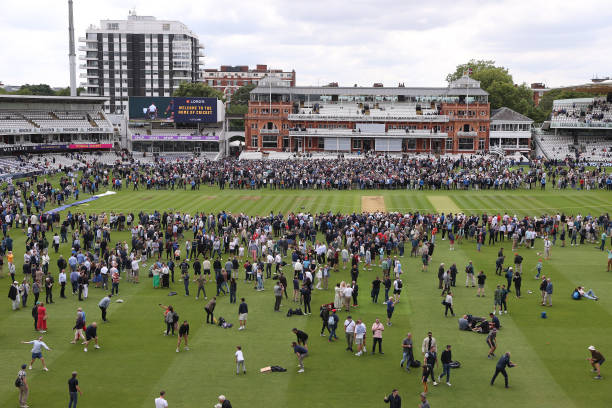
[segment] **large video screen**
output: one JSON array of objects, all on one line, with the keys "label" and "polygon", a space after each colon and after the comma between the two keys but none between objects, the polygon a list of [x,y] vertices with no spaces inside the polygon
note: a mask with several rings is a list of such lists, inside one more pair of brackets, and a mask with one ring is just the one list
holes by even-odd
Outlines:
[{"label": "large video screen", "polygon": [[144,120],[165,122],[188,123],[215,123],[224,120],[218,114],[220,104],[216,98],[188,97],[129,97],[129,116],[130,120]]}]

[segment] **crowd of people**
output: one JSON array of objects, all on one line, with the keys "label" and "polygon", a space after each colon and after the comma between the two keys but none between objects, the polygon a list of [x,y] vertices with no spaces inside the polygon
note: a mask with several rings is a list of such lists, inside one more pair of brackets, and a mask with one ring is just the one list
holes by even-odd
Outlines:
[{"label": "crowd of people", "polygon": [[214,161],[199,158],[171,160],[159,159],[153,162],[140,162],[134,159],[119,161],[112,165],[92,159],[72,170],[81,170],[83,175],[77,181],[76,173],[72,173],[72,187],[70,191],[61,191],[64,198],[78,190],[85,192],[97,191],[100,186],[116,188],[149,189],[186,189],[197,190],[203,185],[215,185],[221,188],[244,189],[349,189],[475,190],[498,189],[502,190],[543,188],[550,187],[560,189],[612,189],[612,174],[602,165],[591,167],[585,163],[572,160],[532,160],[525,165],[512,159],[500,159],[477,155],[455,157],[413,156],[394,157],[385,155],[374,155],[366,160],[351,158],[326,159],[298,158],[283,160],[238,160],[231,158]]},{"label": "crowd of people", "polygon": [[[477,252],[487,245],[508,245],[514,255],[508,262],[502,247],[493,261],[498,274],[507,277],[507,286],[498,287],[493,296],[494,311],[507,312],[507,298],[513,287],[519,299],[523,269],[521,252],[539,247],[547,260],[551,257],[553,248],[597,243],[602,251],[606,250],[606,240],[612,236],[612,223],[608,214],[592,215],[541,214],[523,218],[508,214],[371,213],[350,214],[318,213],[271,213],[265,216],[226,213],[193,213],[162,211],[131,213],[45,213],[46,206],[62,204],[70,195],[77,199],[80,191],[95,191],[114,175],[120,176],[111,182],[114,188],[123,188],[123,183],[154,188],[176,184],[176,188],[197,187],[189,167],[201,165],[194,163],[159,165],[153,178],[131,168],[122,167],[110,170],[95,166],[86,169],[80,180],[75,173],[61,177],[59,188],[46,181],[31,180],[10,184],[2,193],[2,240],[0,244],[0,275],[6,258],[11,283],[8,294],[13,311],[33,305],[32,313],[37,331],[44,335],[47,329],[48,304],[54,304],[53,291],[58,284],[61,298],[66,298],[66,288],[82,302],[88,299],[90,285],[103,289],[105,294],[98,303],[102,321],[106,322],[112,297],[119,293],[121,281],[137,283],[149,274],[154,289],[172,288],[177,280],[189,297],[191,283],[197,283],[196,298],[208,299],[206,283],[213,283],[214,290],[204,308],[207,323],[219,323],[214,314],[217,297],[229,295],[229,303],[235,303],[238,284],[243,281],[261,291],[273,281],[274,311],[279,311],[283,296],[301,308],[306,316],[312,314],[311,302],[313,290],[333,288],[333,297],[318,310],[322,321],[321,335],[334,343],[338,338],[336,330],[343,329],[348,350],[360,356],[382,350],[385,323],[378,318],[369,323],[348,316],[341,327],[339,313],[355,311],[364,287],[368,289],[372,303],[377,303],[382,288],[389,329],[396,304],[400,302],[403,285],[401,260],[406,253],[421,260],[423,271],[427,271],[437,246],[447,239],[451,250],[457,242],[469,245]],[[423,342],[422,382],[426,394],[430,378],[436,386],[443,376],[450,387],[451,345],[447,345],[441,355],[443,375],[434,377],[438,346],[430,333]],[[460,329],[487,334],[488,358],[495,357],[496,337],[501,324],[493,312],[490,321],[465,314],[459,321]],[[448,266],[441,264],[435,277],[444,297],[445,316],[455,314],[454,295],[459,267],[454,263]],[[165,335],[173,335],[178,330],[177,353],[182,345],[188,351],[189,324],[185,319],[179,327],[178,315],[171,305],[160,305],[164,310]],[[74,342],[83,340],[85,353],[91,341],[98,350],[97,322],[87,323],[82,309],[77,311]],[[465,265],[466,287],[478,285],[477,295],[483,297],[486,277],[469,262]],[[309,355],[306,332],[295,328],[297,339],[291,346],[304,373],[304,358]],[[542,280],[542,303],[552,305],[553,283],[543,275],[541,263],[536,278]],[[415,362],[410,332],[402,343],[403,355],[401,365],[409,369]],[[49,349],[42,338],[32,341],[32,363],[39,358],[46,370],[41,348]],[[507,379],[505,368],[514,366],[508,352],[499,359],[493,379],[500,373]],[[248,308],[243,297],[238,307],[240,330],[245,330]],[[234,169],[228,172],[227,184],[236,187],[232,174],[252,180],[265,180]],[[14,248],[12,235],[21,229],[26,237],[24,248]],[[237,373],[246,371],[243,349],[236,348]],[[23,251],[21,283],[17,281],[15,257]],[[334,271],[348,272],[346,279],[334,285],[330,280]],[[213,171],[202,181],[224,183],[213,170],[202,168],[203,173]],[[475,164],[467,160],[457,168],[482,174]],[[24,373],[20,403],[26,405],[28,391]],[[364,270],[380,275],[371,282],[363,283]],[[416,166],[425,172],[438,168],[430,162]],[[581,297],[593,298],[595,293],[577,289]],[[68,260],[59,253],[59,248],[71,248]],[[119,233],[126,233],[131,238],[123,240],[111,239]],[[398,160],[397,165],[412,169],[410,163]],[[603,359],[593,356],[598,372]],[[612,250],[608,250],[608,268],[612,262]],[[542,175],[533,168],[535,181]],[[272,188],[283,188],[274,180]],[[44,290],[45,302],[38,300]],[[441,161],[437,166],[452,165]],[[386,166],[383,161],[372,166]],[[303,174],[312,174],[313,167]],[[366,344],[371,335],[372,344]]]}]

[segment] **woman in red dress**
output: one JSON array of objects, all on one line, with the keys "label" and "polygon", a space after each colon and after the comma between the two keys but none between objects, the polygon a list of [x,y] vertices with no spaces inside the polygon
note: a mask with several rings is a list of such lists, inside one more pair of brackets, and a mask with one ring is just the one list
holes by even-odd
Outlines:
[{"label": "woman in red dress", "polygon": [[37,328],[41,333],[45,333],[47,329],[47,313],[43,303],[40,303],[39,307],[38,308],[38,319]]}]

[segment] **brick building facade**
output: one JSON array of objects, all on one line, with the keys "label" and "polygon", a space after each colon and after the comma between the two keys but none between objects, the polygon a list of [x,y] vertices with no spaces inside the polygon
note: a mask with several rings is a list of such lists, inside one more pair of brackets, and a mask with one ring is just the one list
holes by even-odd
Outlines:
[{"label": "brick building facade", "polygon": [[291,87],[273,78],[260,81],[259,86],[252,91],[248,112],[245,118],[245,147],[249,150],[276,151],[328,151],[349,152],[366,151],[393,152],[470,153],[489,150],[490,106],[488,102],[488,93],[480,88],[480,83],[468,77],[463,77],[446,87],[436,88],[374,87]]},{"label": "brick building facade", "polygon": [[205,83],[214,88],[224,93],[227,97],[231,97],[240,87],[251,84],[258,85],[261,80],[266,77],[270,77],[288,84],[290,86],[295,86],[296,76],[295,70],[291,71],[285,71],[278,69],[272,69],[264,64],[258,64],[253,70],[246,66],[222,66],[218,69],[204,69],[202,78]]}]

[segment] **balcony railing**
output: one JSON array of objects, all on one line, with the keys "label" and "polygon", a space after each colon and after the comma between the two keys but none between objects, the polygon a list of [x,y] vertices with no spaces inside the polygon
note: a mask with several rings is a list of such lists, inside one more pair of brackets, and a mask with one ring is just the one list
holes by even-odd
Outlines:
[{"label": "balcony railing", "polygon": [[328,114],[289,114],[287,119],[294,121],[316,120],[317,121],[380,121],[395,122],[434,122],[438,123],[443,122],[448,122],[450,118],[446,115],[376,115],[378,114],[362,115],[348,113]]},{"label": "balcony railing", "polygon": [[369,137],[411,138],[439,138],[443,139],[448,138],[448,134],[444,132],[435,132],[426,129],[416,130],[391,130],[378,132],[374,131],[361,131],[361,132],[351,129],[338,129],[308,128],[304,130],[289,130],[289,136],[303,136],[338,137],[348,137],[352,138]]},{"label": "balcony railing", "polygon": [[457,134],[457,136],[464,137],[474,137],[478,136],[478,133],[475,131],[468,131],[470,132],[462,131],[458,131]]},{"label": "balcony railing", "polygon": [[550,122],[550,128],[612,128],[612,122],[592,121],[588,122],[570,121],[554,121],[554,120]]}]

